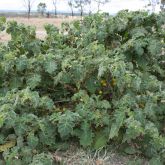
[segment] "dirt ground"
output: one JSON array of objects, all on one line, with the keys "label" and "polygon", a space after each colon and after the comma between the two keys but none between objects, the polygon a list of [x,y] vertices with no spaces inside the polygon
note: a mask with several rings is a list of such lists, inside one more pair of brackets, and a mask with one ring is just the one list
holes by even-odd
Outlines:
[{"label": "dirt ground", "polygon": [[[31,18],[29,19],[20,17],[8,18],[7,17],[7,21],[11,21],[13,20],[19,22],[17,23],[22,23],[26,25],[34,26],[36,27],[36,31],[37,37],[43,39],[46,35],[46,33],[44,29],[44,25],[47,24],[52,24],[58,27],[60,27],[61,23],[64,22],[70,22],[74,20],[79,19],[78,17],[68,17],[62,16],[59,18]],[[8,42],[6,41],[10,40],[10,36],[4,32],[0,32],[0,42]]]}]

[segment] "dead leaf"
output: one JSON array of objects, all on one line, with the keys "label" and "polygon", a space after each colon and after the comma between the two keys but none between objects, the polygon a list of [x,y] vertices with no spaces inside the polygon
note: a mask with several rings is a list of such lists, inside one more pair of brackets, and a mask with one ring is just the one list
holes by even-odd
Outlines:
[{"label": "dead leaf", "polygon": [[61,157],[57,155],[53,155],[55,161],[60,163],[61,161],[62,163],[62,157]]},{"label": "dead leaf", "polygon": [[0,145],[0,152],[3,152],[15,146],[16,142],[17,141],[10,141],[2,145]]}]

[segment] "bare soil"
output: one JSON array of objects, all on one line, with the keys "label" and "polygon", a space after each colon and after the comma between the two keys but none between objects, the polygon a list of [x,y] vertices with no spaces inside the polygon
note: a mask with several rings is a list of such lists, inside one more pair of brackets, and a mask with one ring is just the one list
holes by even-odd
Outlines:
[{"label": "bare soil", "polygon": [[[77,17],[68,17],[62,16],[58,18],[31,18],[29,19],[21,17],[17,17],[7,18],[7,21],[11,21],[13,20],[19,22],[17,23],[22,23],[28,26],[30,25],[31,26],[35,26],[36,28],[36,34],[38,38],[43,39],[46,35],[46,33],[44,29],[44,25],[47,24],[52,24],[58,27],[62,26],[61,25],[61,23],[66,22],[70,23],[71,22],[74,20],[80,19]],[[4,32],[0,32],[0,42],[6,42],[10,40],[10,36]]]}]

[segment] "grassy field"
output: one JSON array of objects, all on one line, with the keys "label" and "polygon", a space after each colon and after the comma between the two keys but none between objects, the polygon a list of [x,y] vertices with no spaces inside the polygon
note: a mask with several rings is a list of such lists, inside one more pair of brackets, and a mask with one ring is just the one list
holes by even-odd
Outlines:
[{"label": "grassy field", "polygon": [[[44,25],[47,24],[52,24],[58,27],[60,27],[61,23],[64,22],[70,22],[74,20],[78,19],[78,17],[68,17],[62,16],[58,18],[33,18],[29,19],[21,17],[17,17],[7,18],[7,21],[11,21],[13,20],[19,22],[17,23],[22,23],[26,25],[35,26],[36,28],[36,33],[38,38],[43,39],[46,35],[46,33],[44,29]],[[2,33],[0,33],[0,42],[8,42],[6,41],[10,40],[10,36],[8,35],[4,32]]]}]

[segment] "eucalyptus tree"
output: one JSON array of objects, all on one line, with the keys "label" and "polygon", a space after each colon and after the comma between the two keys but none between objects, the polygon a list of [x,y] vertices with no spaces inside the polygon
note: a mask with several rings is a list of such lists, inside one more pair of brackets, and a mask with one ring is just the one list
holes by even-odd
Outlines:
[{"label": "eucalyptus tree", "polygon": [[39,3],[37,7],[39,9],[37,9],[39,13],[43,16],[46,11],[46,9],[47,7],[45,3]]},{"label": "eucalyptus tree", "polygon": [[163,11],[165,11],[165,0],[161,0],[160,10],[161,9]]},{"label": "eucalyptus tree", "polygon": [[90,0],[74,0],[75,4],[75,6],[80,12],[80,16],[82,17],[84,13],[85,7],[86,6],[90,3]]},{"label": "eucalyptus tree", "polygon": [[32,8],[34,4],[35,0],[23,0],[23,4],[27,11],[27,16],[29,20],[30,17]]},{"label": "eucalyptus tree", "polygon": [[[156,5],[158,5],[160,6],[160,10],[163,11],[165,11],[165,0],[147,0],[147,3],[148,2],[147,6],[151,6],[153,8],[151,9],[153,13],[154,11],[155,13]],[[143,0],[145,1],[146,1],[146,0]]]},{"label": "eucalyptus tree", "polygon": [[68,0],[68,6],[70,7],[72,16],[74,16],[74,10],[73,10],[75,6],[75,1],[73,0]]},{"label": "eucalyptus tree", "polygon": [[98,13],[100,10],[100,6],[105,4],[111,1],[109,0],[94,0],[97,4],[97,9]]},{"label": "eucalyptus tree", "polygon": [[52,0],[52,1],[54,8],[54,14],[56,17],[57,13],[57,4],[58,0]]}]

